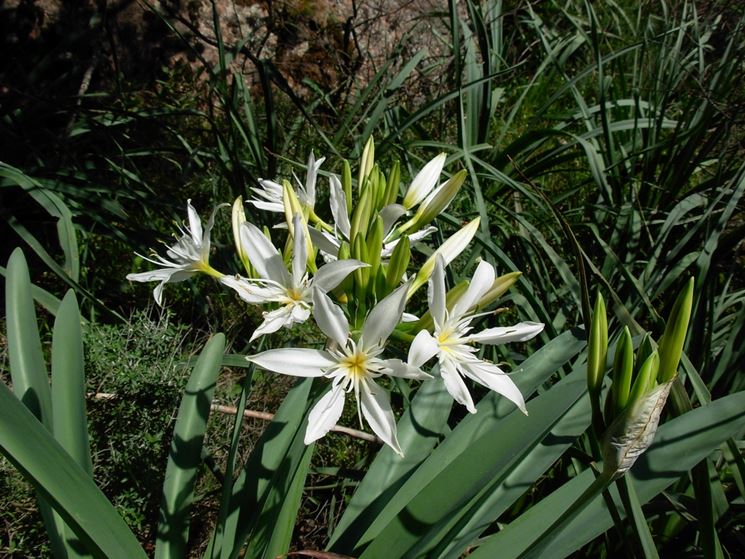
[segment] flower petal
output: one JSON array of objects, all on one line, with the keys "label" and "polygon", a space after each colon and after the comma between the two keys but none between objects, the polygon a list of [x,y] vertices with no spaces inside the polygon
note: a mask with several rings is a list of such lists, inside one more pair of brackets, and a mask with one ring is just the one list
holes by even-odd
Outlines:
[{"label": "flower petal", "polygon": [[202,242],[203,232],[200,217],[191,203],[190,198],[187,202],[187,207],[189,226],[190,234],[195,245],[200,246]]},{"label": "flower petal", "polygon": [[494,364],[478,360],[461,363],[461,369],[463,373],[477,382],[498,393],[505,397],[514,403],[521,411],[527,415],[524,399],[517,386],[507,374]]},{"label": "flower petal", "polygon": [[476,409],[469,391],[457,370],[455,364],[448,360],[440,360],[440,372],[446,388],[455,401],[466,406],[469,413],[476,413]]},{"label": "flower petal", "polygon": [[544,324],[532,322],[522,322],[513,326],[507,327],[498,327],[486,329],[478,333],[470,335],[467,339],[471,342],[474,342],[491,345],[526,341],[538,335],[544,329]]},{"label": "flower petal", "polygon": [[311,149],[307,164],[307,169],[305,185],[305,195],[306,199],[305,201],[312,209],[315,205],[316,191],[315,189],[318,171],[325,160],[325,156],[316,161],[313,151]]},{"label": "flower petal", "polygon": [[241,224],[240,236],[244,251],[248,255],[249,259],[256,270],[263,278],[275,281],[285,286],[291,285],[291,279],[281,256],[278,251],[267,238],[256,226],[248,222]]},{"label": "flower petal", "polygon": [[483,259],[479,264],[473,276],[465,293],[458,299],[453,308],[451,316],[461,317],[490,289],[493,284],[495,277],[495,271],[493,266]]},{"label": "flower petal", "polygon": [[398,219],[407,212],[405,207],[399,204],[389,204],[381,209],[379,213],[383,221],[383,229],[384,237],[388,235]]},{"label": "flower petal", "polygon": [[438,255],[435,262],[435,267],[428,285],[428,302],[429,308],[435,323],[438,327],[444,324],[446,317],[446,296],[444,271],[445,263],[443,257]]},{"label": "flower petal", "polygon": [[293,246],[292,269],[292,277],[295,286],[299,285],[305,273],[307,258],[307,246],[305,240],[304,229],[300,214],[296,213],[293,218],[293,229],[294,233]]},{"label": "flower petal", "polygon": [[403,203],[404,207],[409,209],[415,206],[425,198],[432,190],[437,183],[446,159],[446,153],[440,153],[423,167],[415,177],[407,190]]},{"label": "flower petal", "polygon": [[305,435],[304,442],[307,445],[325,436],[337,422],[342,415],[345,399],[345,392],[341,386],[337,385],[323,396],[310,412],[308,419],[308,424]]},{"label": "flower petal", "polygon": [[434,378],[429,374],[424,372],[419,367],[405,362],[399,359],[388,359],[383,361],[386,367],[384,374],[400,378],[419,380],[428,380]]},{"label": "flower petal", "polygon": [[415,337],[410,346],[407,359],[408,363],[416,367],[419,367],[428,361],[439,352],[439,345],[432,335],[426,330],[421,330]]},{"label": "flower petal", "polygon": [[323,376],[326,370],[337,363],[327,352],[313,349],[301,348],[282,348],[265,351],[252,356],[247,356],[246,359],[264,369],[281,374],[304,377],[316,377]]},{"label": "flower petal", "polygon": [[349,334],[349,324],[341,308],[332,302],[330,298],[320,289],[313,289],[313,314],[316,322],[324,334],[336,342],[342,348],[346,346],[347,341]]},{"label": "flower petal", "polygon": [[293,317],[293,305],[287,305],[270,312],[263,313],[264,319],[261,325],[255,329],[249,341],[250,343],[262,335],[272,333],[277,331],[283,327],[291,325],[294,322]]},{"label": "flower petal", "polygon": [[400,322],[406,301],[406,297],[408,289],[408,285],[404,284],[380,301],[370,312],[365,320],[362,331],[362,338],[363,348],[370,348],[376,345],[381,347],[385,341],[399,322]]},{"label": "flower petal", "polygon": [[312,285],[325,291],[330,291],[336,287],[351,273],[358,268],[369,267],[369,264],[353,259],[346,259],[344,260],[331,262],[321,267],[315,275],[312,281]]},{"label": "flower petal", "polygon": [[239,276],[224,276],[219,279],[221,284],[236,291],[240,298],[250,304],[262,304],[267,302],[264,296],[262,297],[263,292],[267,290],[262,289],[246,279]]},{"label": "flower petal", "polygon": [[341,241],[335,237],[327,233],[323,232],[309,226],[308,230],[312,241],[322,252],[330,255],[335,258],[338,254],[339,248]]},{"label": "flower petal", "polygon": [[395,419],[390,404],[388,393],[371,379],[367,379],[361,383],[360,392],[360,402],[362,414],[367,421],[373,431],[383,442],[391,447],[398,455],[403,457],[403,453],[397,440]]},{"label": "flower petal", "polygon": [[334,223],[345,238],[349,238],[351,226],[346,201],[346,197],[339,179],[336,175],[330,175],[330,208],[334,219]]}]

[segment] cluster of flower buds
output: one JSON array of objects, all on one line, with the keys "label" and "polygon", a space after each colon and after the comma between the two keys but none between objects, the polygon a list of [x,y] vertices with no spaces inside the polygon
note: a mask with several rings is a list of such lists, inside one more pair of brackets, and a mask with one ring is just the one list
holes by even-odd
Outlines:
[{"label": "cluster of flower buds", "polygon": [[652,442],[657,429],[662,411],[676,376],[691,313],[694,283],[692,277],[678,296],[674,304],[661,340],[657,347],[648,333],[643,336],[635,354],[632,337],[628,327],[624,327],[616,346],[612,370],[612,382],[602,407],[601,400],[608,344],[608,329],[605,305],[602,296],[598,293],[592,318],[588,349],[587,380],[593,415],[593,429],[602,440],[603,448],[604,474],[612,478],[621,477]]},{"label": "cluster of flower buds", "polygon": [[[476,218],[445,240],[415,272],[410,271],[412,243],[420,242],[436,230],[431,222],[449,206],[467,177],[464,170],[439,183],[446,156],[441,153],[426,164],[407,187],[400,202],[400,169],[397,162],[387,175],[376,165],[372,138],[364,148],[355,186],[350,165],[345,160],[341,177],[329,175],[330,218],[319,217],[316,206],[317,177],[324,158],[317,160],[311,152],[304,184],[295,176],[295,183],[261,180],[248,203],[258,209],[283,214],[284,220],[277,227],[288,231],[281,249],[274,244],[268,229],[262,230],[247,220],[241,197],[233,203],[232,222],[236,250],[244,273],[227,275],[209,265],[210,231],[214,222],[214,212],[204,231],[194,208],[188,203],[189,227],[167,252],[169,259],[157,256],[149,260],[162,268],[127,276],[133,281],[160,281],[153,294],[161,305],[163,284],[185,280],[197,273],[206,273],[237,293],[248,304],[268,307],[250,340],[312,319],[328,340],[324,348],[290,347],[264,351],[246,358],[265,370],[300,377],[324,377],[330,380],[330,389],[311,410],[305,440],[308,444],[325,435],[341,417],[346,393],[354,393],[360,422],[364,418],[378,437],[401,455],[389,394],[376,380],[383,376],[427,381],[433,377],[421,367],[437,356],[440,377],[449,393],[472,413],[477,412],[464,379],[469,378],[503,395],[525,411],[523,397],[509,376],[492,362],[479,358],[477,344],[496,344],[528,340],[542,331],[543,324],[527,322],[507,327],[492,327],[473,334],[471,322],[490,313],[485,310],[519,279],[518,271],[497,278],[492,264],[480,262],[472,278],[446,290],[444,269],[468,247],[480,224]],[[404,311],[413,294],[429,281],[428,310],[420,318]],[[390,356],[389,337],[410,343],[406,360]]]}]

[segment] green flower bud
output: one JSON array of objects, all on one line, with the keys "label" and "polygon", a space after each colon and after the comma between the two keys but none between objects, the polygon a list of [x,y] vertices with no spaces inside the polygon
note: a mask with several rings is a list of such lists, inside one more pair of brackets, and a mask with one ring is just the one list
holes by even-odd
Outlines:
[{"label": "green flower bud", "polygon": [[658,377],[658,382],[662,384],[674,378],[676,374],[683,348],[692,309],[694,285],[694,278],[691,277],[676,299],[671,312],[664,332],[659,344],[660,363]]},{"label": "green flower bud", "polygon": [[384,227],[382,218],[378,215],[375,219],[366,240],[368,258],[369,258],[368,262],[370,265],[369,273],[371,278],[376,278],[380,264],[383,244]]},{"label": "green flower bud", "polygon": [[641,399],[654,389],[659,366],[659,357],[657,351],[653,351],[642,364],[638,371],[629,395],[629,405],[633,405],[637,401]]},{"label": "green flower bud", "polygon": [[372,170],[374,165],[374,140],[372,136],[370,136],[363,150],[359,171],[358,180],[358,189],[362,189],[366,178],[368,177]]},{"label": "green flower bud", "polygon": [[610,394],[611,400],[611,412],[613,417],[617,417],[627,405],[630,391],[633,372],[633,342],[628,327],[624,327],[623,331],[616,347],[613,372],[613,381]]},{"label": "green flower bud", "polygon": [[385,197],[382,206],[389,205],[395,203],[399,193],[400,179],[400,164],[397,160],[394,164],[387,181]]},{"label": "green flower bud", "polygon": [[608,336],[607,315],[604,300],[600,293],[598,292],[592,317],[588,343],[588,352],[587,375],[588,390],[592,398],[599,399],[600,394],[602,387],[605,370],[608,344]]},{"label": "green flower bud", "polygon": [[353,242],[357,236],[365,236],[369,226],[370,218],[372,211],[372,198],[373,192],[372,188],[367,187],[362,190],[361,196],[355,209],[352,216],[350,231],[350,238]]},{"label": "green flower bud", "polygon": [[408,236],[403,236],[396,245],[392,253],[386,272],[386,280],[387,288],[391,291],[399,285],[408,266],[410,259],[410,242]]}]

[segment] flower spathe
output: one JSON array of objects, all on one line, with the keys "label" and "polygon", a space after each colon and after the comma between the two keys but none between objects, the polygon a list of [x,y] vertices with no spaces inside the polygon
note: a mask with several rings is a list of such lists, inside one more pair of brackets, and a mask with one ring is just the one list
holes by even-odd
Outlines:
[{"label": "flower spathe", "polygon": [[291,272],[287,269],[281,254],[255,225],[245,222],[240,225],[240,238],[241,250],[245,252],[260,277],[249,279],[238,276],[225,276],[220,279],[221,283],[235,290],[243,300],[251,304],[278,303],[281,307],[263,314],[264,322],[252,333],[251,342],[262,335],[275,332],[284,327],[289,327],[296,323],[303,323],[309,318],[312,306],[312,291],[317,288],[326,291],[333,289],[353,271],[368,265],[360,261],[351,259],[330,263],[319,269],[311,279],[306,271],[307,253],[306,244],[300,214],[295,214],[294,219],[294,233]]},{"label": "flower spathe", "polygon": [[476,409],[463,377],[467,377],[506,397],[526,413],[523,396],[508,375],[495,364],[481,359],[476,355],[477,349],[473,344],[478,343],[491,345],[531,339],[543,330],[544,325],[540,323],[523,322],[510,327],[489,328],[473,334],[470,322],[479,315],[468,314],[491,287],[495,278],[494,266],[485,261],[480,262],[467,290],[455,303],[449,311],[446,305],[446,296],[444,276],[445,259],[438,255],[435,264],[435,268],[429,281],[428,299],[430,311],[434,321],[434,334],[422,329],[411,343],[408,358],[410,365],[417,367],[437,355],[441,375],[448,391],[456,401],[466,406],[469,412],[475,413]]},{"label": "flower spathe", "polygon": [[378,437],[398,454],[403,455],[396,434],[395,418],[391,408],[388,392],[374,380],[383,375],[412,379],[430,379],[430,375],[398,359],[384,359],[382,355],[386,341],[402,317],[408,286],[403,285],[380,301],[367,315],[358,340],[351,336],[347,319],[342,310],[320,289],[313,290],[313,315],[319,327],[330,340],[326,350],[302,348],[286,348],[270,350],[248,357],[248,360],[267,370],[287,375],[307,377],[326,377],[332,381],[331,388],[310,412],[304,442],[309,444],[324,436],[340,418],[344,406],[345,394],[353,392],[357,402],[360,419],[364,418]]},{"label": "flower spathe", "polygon": [[154,298],[157,304],[162,306],[162,292],[165,284],[183,281],[200,272],[219,278],[223,275],[209,266],[210,238],[216,212],[222,205],[215,207],[204,229],[198,214],[189,199],[187,203],[188,223],[188,229],[179,226],[180,237],[175,244],[169,247],[166,252],[168,259],[156,254],[152,259],[139,255],[146,260],[161,267],[147,272],[129,274],[125,277],[131,281],[144,282],[159,281],[153,292]]}]

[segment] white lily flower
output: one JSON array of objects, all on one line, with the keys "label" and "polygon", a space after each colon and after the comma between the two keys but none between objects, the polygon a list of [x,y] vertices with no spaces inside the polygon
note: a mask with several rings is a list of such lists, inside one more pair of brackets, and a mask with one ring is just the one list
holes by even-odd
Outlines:
[{"label": "white lily flower", "polygon": [[319,327],[330,339],[327,351],[302,348],[285,348],[266,351],[246,359],[267,370],[287,375],[309,377],[326,377],[332,381],[332,386],[311,411],[304,440],[307,445],[322,437],[336,424],[342,413],[346,393],[353,392],[357,401],[360,422],[364,418],[378,437],[401,456],[402,452],[397,440],[395,419],[387,391],[375,382],[376,378],[385,375],[411,379],[430,379],[430,375],[398,359],[385,359],[381,357],[387,339],[400,320],[404,309],[408,287],[403,285],[378,303],[366,317],[360,337],[356,340],[350,336],[349,324],[342,310],[321,290],[313,290],[313,315]]},{"label": "white lily flower", "polygon": [[162,268],[140,273],[127,274],[126,278],[131,281],[143,282],[160,281],[153,291],[154,299],[158,305],[162,307],[162,292],[165,284],[183,281],[200,272],[205,273],[219,279],[223,277],[221,273],[213,269],[209,264],[210,236],[217,210],[225,204],[215,207],[204,229],[196,211],[188,199],[187,204],[188,219],[189,225],[187,229],[179,225],[180,237],[174,245],[167,248],[166,252],[168,259],[156,254],[153,258],[137,255]]},{"label": "white lily flower", "polygon": [[408,361],[412,366],[420,366],[434,356],[438,357],[441,375],[448,391],[456,401],[466,406],[469,412],[476,413],[476,408],[462,377],[467,377],[506,397],[527,414],[523,397],[511,378],[495,364],[478,358],[475,354],[478,348],[471,344],[478,343],[491,345],[531,339],[543,330],[543,323],[523,322],[510,327],[489,328],[477,333],[472,333],[471,321],[478,316],[468,313],[492,286],[495,278],[494,267],[484,260],[480,263],[465,293],[453,306],[452,310],[447,310],[444,274],[445,260],[438,255],[433,273],[430,279],[428,292],[429,308],[434,321],[434,336],[425,330],[419,332],[410,346]]},{"label": "white lily flower", "polygon": [[353,271],[368,265],[357,260],[349,259],[322,266],[311,279],[306,271],[307,249],[300,214],[295,214],[294,219],[294,229],[292,271],[288,271],[280,253],[256,226],[248,222],[242,223],[240,229],[240,240],[242,249],[261,278],[248,279],[237,276],[224,276],[220,282],[235,290],[242,299],[251,304],[280,303],[279,309],[263,313],[264,322],[253,332],[250,342],[262,335],[275,332],[281,328],[304,322],[309,318],[312,306],[312,291],[316,288],[326,291],[333,289]]},{"label": "white lily flower", "polygon": [[[256,197],[248,202],[258,208],[266,211],[278,213],[284,213],[283,194],[283,188],[281,184],[270,180],[263,179],[259,181],[259,187],[252,187],[251,190],[255,193]],[[307,170],[305,184],[303,185],[299,179],[293,174],[294,178],[297,183],[297,196],[303,204],[312,209],[315,205],[316,193],[316,182],[318,172],[325,158],[316,160],[312,150],[307,163]]]}]

